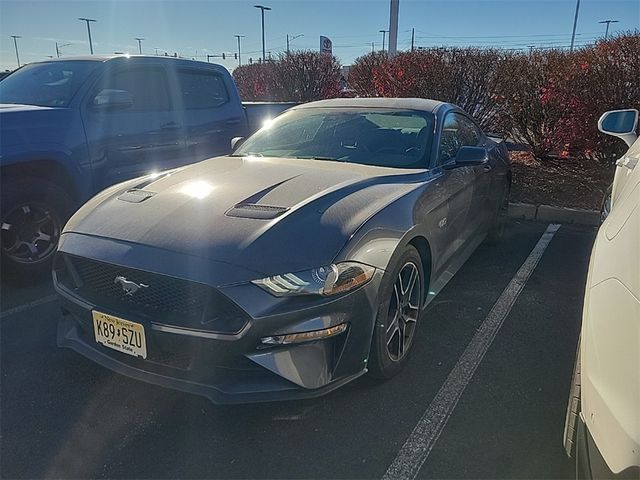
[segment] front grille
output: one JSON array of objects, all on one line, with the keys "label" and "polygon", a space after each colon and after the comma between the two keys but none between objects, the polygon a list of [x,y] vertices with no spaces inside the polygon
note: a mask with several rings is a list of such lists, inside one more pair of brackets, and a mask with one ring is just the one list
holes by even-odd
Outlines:
[{"label": "front grille", "polygon": [[[115,265],[65,254],[59,254],[56,260],[56,273],[57,281],[80,298],[94,305],[125,314],[134,314],[159,322],[165,322],[172,325],[202,329],[205,324],[207,329],[222,333],[237,333],[248,321],[248,315],[213,287],[173,277]],[[142,286],[132,295],[127,295],[121,283],[116,282],[116,277],[123,277],[128,281]]]}]

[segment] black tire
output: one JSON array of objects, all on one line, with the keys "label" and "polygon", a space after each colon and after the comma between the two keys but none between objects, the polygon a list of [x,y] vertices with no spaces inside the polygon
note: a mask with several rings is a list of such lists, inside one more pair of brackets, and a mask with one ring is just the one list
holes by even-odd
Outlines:
[{"label": "black tire", "polygon": [[577,461],[576,451],[577,431],[581,405],[581,373],[580,350],[580,341],[579,339],[577,348],[572,379],[566,411],[565,422],[563,437],[563,443],[566,454],[569,458],[575,458]]},{"label": "black tire", "polygon": [[[3,179],[1,197],[2,203],[0,211],[2,229],[1,233],[0,250],[3,278],[10,281],[23,281],[44,274],[50,269],[62,228],[73,211],[73,202],[67,193],[59,187],[49,182],[34,178],[7,179]],[[32,237],[30,242],[24,241]]]},{"label": "black tire", "polygon": [[[381,287],[380,300],[368,363],[369,372],[372,377],[380,379],[389,379],[399,373],[407,362],[414,343],[421,316],[425,287],[425,277],[421,259],[417,250],[412,246],[406,246],[393,269],[387,271]],[[417,275],[415,282],[419,282],[418,288],[411,293],[410,304],[400,308],[396,308],[399,303],[396,299],[397,283],[402,271],[405,279],[414,268]],[[404,330],[398,328],[397,333],[398,337],[397,350],[395,348],[395,337],[388,336],[391,328],[391,314],[398,312],[410,311],[413,318],[411,303],[415,307],[417,301],[417,311],[415,315],[415,321],[405,321],[393,314],[398,326],[404,321]],[[407,342],[402,350],[402,356],[398,355],[400,348],[401,334]],[[407,280],[407,292],[409,283]],[[407,328],[411,329],[410,333]]]},{"label": "black tire", "polygon": [[601,203],[600,216],[601,216],[600,223],[603,223],[611,212],[611,207],[612,195],[613,183],[607,189]]}]

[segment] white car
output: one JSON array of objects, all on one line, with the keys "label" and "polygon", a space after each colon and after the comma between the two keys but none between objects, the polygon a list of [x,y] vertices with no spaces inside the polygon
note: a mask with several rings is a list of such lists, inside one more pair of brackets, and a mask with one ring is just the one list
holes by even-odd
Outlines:
[{"label": "white car", "polygon": [[599,229],[591,256],[585,292],[583,320],[565,426],[564,443],[567,454],[576,459],[577,478],[640,478],[640,140],[637,136],[638,110],[618,110],[605,113],[599,120],[599,129],[604,133],[622,138],[630,147],[626,154],[618,160],[612,192],[611,211]]}]

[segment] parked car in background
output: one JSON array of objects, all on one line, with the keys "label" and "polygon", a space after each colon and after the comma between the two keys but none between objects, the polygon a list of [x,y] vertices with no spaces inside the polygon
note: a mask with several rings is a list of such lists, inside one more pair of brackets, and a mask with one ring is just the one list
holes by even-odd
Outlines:
[{"label": "parked car in background", "polygon": [[54,269],[54,283],[62,301],[63,315],[58,328],[58,345],[73,349],[105,367],[134,378],[201,395],[219,403],[229,403],[304,398],[322,395],[368,372],[385,379],[397,374],[409,359],[422,311],[487,236],[496,241],[501,235],[511,177],[507,147],[487,137],[463,109],[428,99],[329,99],[292,108],[249,138],[231,155],[119,184],[94,197],[69,220],[61,237]]},{"label": "parked car in background", "polygon": [[640,165],[640,141],[637,136],[638,110],[620,110],[604,113],[599,122],[599,128],[604,133],[623,138],[630,147],[626,154],[618,160],[613,185],[610,211],[600,228],[593,248],[586,285],[582,326],[565,425],[564,444],[568,455],[576,459],[578,478],[640,478]]},{"label": "parked car in background", "polygon": [[99,191],[113,184],[148,173],[166,170],[230,152],[231,138],[247,135],[252,128],[258,128],[262,117],[276,115],[290,104],[268,104],[268,113],[261,113],[267,106],[254,113],[250,104],[251,127],[231,76],[225,68],[219,65],[167,57],[123,56],[91,56],[31,63],[15,71],[0,82],[0,174],[2,178],[1,251],[3,268],[23,273],[45,268],[49,265],[64,223],[77,207]]}]

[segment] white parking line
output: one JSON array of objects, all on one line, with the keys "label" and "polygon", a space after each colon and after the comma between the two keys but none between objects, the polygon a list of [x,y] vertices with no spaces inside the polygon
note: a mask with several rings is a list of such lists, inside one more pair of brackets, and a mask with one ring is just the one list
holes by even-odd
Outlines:
[{"label": "white parking line", "polygon": [[44,304],[50,303],[54,301],[58,298],[57,295],[53,294],[28,303],[27,304],[23,304],[5,311],[0,312],[0,319],[28,310]]},{"label": "white parking line", "polygon": [[561,225],[550,224],[526,260],[504,290],[477,331],[446,380],[404,444],[382,478],[386,480],[397,479],[415,479],[438,439],[460,398],[497,334],[553,237]]}]

